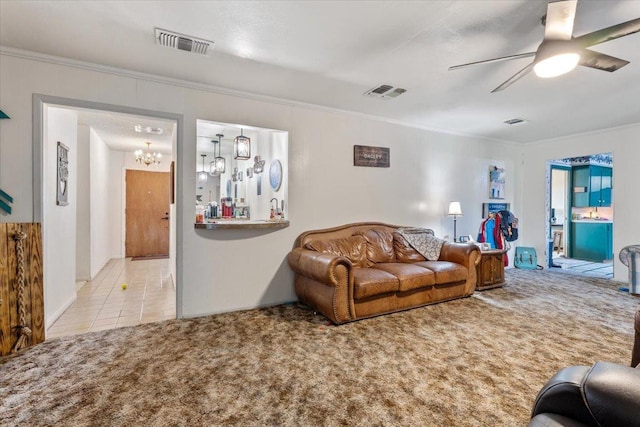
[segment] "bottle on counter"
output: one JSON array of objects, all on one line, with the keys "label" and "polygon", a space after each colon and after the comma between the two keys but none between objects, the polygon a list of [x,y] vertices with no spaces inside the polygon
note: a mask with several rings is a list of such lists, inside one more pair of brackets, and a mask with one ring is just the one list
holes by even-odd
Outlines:
[{"label": "bottle on counter", "polygon": [[198,223],[204,223],[205,213],[205,207],[201,205],[196,205],[196,211],[195,222]]}]

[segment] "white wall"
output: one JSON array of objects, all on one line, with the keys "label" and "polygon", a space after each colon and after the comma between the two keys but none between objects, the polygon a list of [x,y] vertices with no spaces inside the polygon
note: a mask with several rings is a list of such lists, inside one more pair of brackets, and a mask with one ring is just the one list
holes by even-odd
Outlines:
[{"label": "white wall", "polygon": [[[453,223],[446,213],[449,200],[460,200],[465,214],[458,222],[458,233],[475,235],[481,219],[481,204],[488,201],[488,165],[504,165],[507,173],[505,202],[511,202],[513,211],[521,215],[521,199],[516,191],[522,185],[521,146],[487,141],[417,129],[323,109],[221,94],[185,83],[171,82],[163,83],[161,78],[110,70],[106,72],[23,57],[14,53],[2,56],[0,63],[0,90],[3,95],[3,108],[13,116],[10,125],[1,127],[0,149],[5,152],[8,141],[21,141],[20,149],[10,161],[2,158],[2,175],[14,173],[23,175],[24,181],[11,184],[15,194],[21,195],[13,220],[31,220],[33,213],[32,197],[31,174],[31,97],[33,93],[181,114],[185,120],[176,168],[178,179],[176,212],[178,233],[178,280],[182,287],[180,313],[191,316],[278,303],[296,299],[293,289],[293,275],[286,263],[286,257],[296,236],[304,230],[338,225],[349,222],[371,220],[433,228],[438,236],[452,235]],[[196,181],[196,119],[206,120],[289,131],[289,170],[287,214],[291,227],[277,230],[194,230],[193,223],[195,209],[193,198]],[[391,147],[391,168],[353,167],[353,144]],[[263,190],[268,189],[268,180],[263,177]]]},{"label": "white wall", "polygon": [[[43,139],[43,176],[47,184],[43,188],[43,201],[44,219],[42,227],[43,233],[43,279],[46,284],[44,289],[45,323],[46,328],[75,300],[76,264],[75,246],[76,242],[76,198],[78,177],[77,170],[77,115],[75,111],[51,107],[47,107],[44,116],[44,127],[47,131]],[[68,147],[69,173],[68,205],[59,207],[56,203],[57,161],[57,144],[58,140]],[[23,165],[12,166],[12,162],[2,157],[2,170],[13,169],[17,174]],[[2,136],[2,142],[7,140]],[[29,222],[28,218],[22,222]],[[25,142],[30,138],[24,138]]]},{"label": "white wall", "polygon": [[638,224],[638,213],[640,209],[640,197],[638,197],[638,182],[640,182],[640,171],[638,167],[640,156],[640,124],[616,128],[524,145],[525,160],[523,166],[525,180],[522,187],[522,194],[527,194],[523,199],[523,214],[521,218],[522,245],[534,246],[539,254],[545,253],[546,248],[545,223],[545,190],[546,160],[583,156],[608,152],[613,152],[613,186],[615,195],[613,199],[614,227],[614,279],[622,281],[627,281],[627,268],[618,260],[618,253],[623,247],[640,242],[640,228]]},{"label": "white wall", "polygon": [[86,125],[78,125],[77,164],[77,178],[76,229],[76,281],[87,281],[92,278],[91,271],[90,218],[90,128]]},{"label": "white wall", "polygon": [[94,129],[90,129],[90,171],[91,175],[90,184],[91,212],[91,278],[95,277],[111,258],[111,243],[112,235],[110,214],[111,200],[110,150]]}]

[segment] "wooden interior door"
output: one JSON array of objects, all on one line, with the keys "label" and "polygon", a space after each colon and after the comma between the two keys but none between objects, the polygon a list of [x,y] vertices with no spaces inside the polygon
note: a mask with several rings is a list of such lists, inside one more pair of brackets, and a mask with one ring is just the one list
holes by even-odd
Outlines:
[{"label": "wooden interior door", "polygon": [[169,254],[169,212],[170,174],[166,172],[152,172],[137,170],[126,170],[126,235],[125,246],[126,257],[157,256]]}]

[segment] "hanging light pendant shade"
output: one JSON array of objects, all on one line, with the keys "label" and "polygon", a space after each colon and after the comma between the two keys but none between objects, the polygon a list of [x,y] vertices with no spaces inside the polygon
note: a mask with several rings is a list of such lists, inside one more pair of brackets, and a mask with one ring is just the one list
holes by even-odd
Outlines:
[{"label": "hanging light pendant shade", "polygon": [[[210,164],[210,174],[213,176],[218,176],[225,173],[226,167],[226,163],[225,158],[220,155],[221,147],[221,140],[224,135],[222,134],[215,134],[220,139],[217,141],[212,141],[214,144],[214,160]],[[218,147],[218,153],[216,156],[216,149],[215,151],[216,144]]]},{"label": "hanging light pendant shade", "polygon": [[242,160],[246,160],[250,159],[251,155],[250,138],[243,136],[243,131],[241,128],[241,135],[234,138],[234,159]]},{"label": "hanging light pendant shade", "polygon": [[207,155],[205,154],[201,154],[202,160],[202,169],[203,170],[198,173],[198,182],[201,183],[207,182],[208,177],[207,173],[205,169],[205,159]]}]

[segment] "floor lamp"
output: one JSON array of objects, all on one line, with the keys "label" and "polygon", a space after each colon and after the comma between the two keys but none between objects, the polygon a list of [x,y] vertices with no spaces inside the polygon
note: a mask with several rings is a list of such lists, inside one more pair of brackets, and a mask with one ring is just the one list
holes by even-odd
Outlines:
[{"label": "floor lamp", "polygon": [[453,241],[456,242],[457,240],[457,233],[456,226],[457,218],[458,216],[462,216],[462,212],[460,202],[451,201],[449,205],[449,209],[448,214],[449,216],[453,216],[454,226],[454,237]]}]

